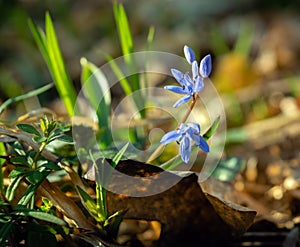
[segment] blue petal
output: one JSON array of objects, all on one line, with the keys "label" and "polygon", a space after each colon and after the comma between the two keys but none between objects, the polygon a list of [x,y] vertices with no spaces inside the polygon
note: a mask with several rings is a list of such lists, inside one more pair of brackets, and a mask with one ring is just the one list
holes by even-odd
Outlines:
[{"label": "blue petal", "polygon": [[184,88],[177,86],[165,86],[164,89],[169,90],[176,93],[181,94],[186,94],[185,90],[182,89]]},{"label": "blue petal", "polygon": [[186,45],[184,47],[184,51],[185,57],[188,63],[190,64],[194,63],[192,62],[195,61],[195,54],[193,50],[189,47]]},{"label": "blue petal", "polygon": [[178,139],[181,135],[181,132],[177,130],[173,130],[175,131],[171,131],[165,134],[162,138],[160,142],[163,144],[167,144]]},{"label": "blue petal", "polygon": [[175,108],[176,108],[181,105],[187,102],[191,99],[192,95],[187,95],[183,97],[178,100],[173,106]]},{"label": "blue petal", "polygon": [[193,133],[195,133],[199,135],[200,135],[200,125],[197,123],[190,123],[186,124],[190,127],[191,130],[192,128]]},{"label": "blue petal", "polygon": [[185,86],[186,85],[185,83],[184,74],[180,71],[176,69],[171,69],[171,72],[174,77],[178,82],[181,86]]},{"label": "blue petal", "polygon": [[193,88],[194,83],[190,76],[188,72],[187,71],[184,75],[185,86]]},{"label": "blue petal", "polygon": [[198,93],[198,92],[202,91],[203,87],[204,89],[204,84],[203,79],[199,76],[195,79],[194,90],[193,88],[194,93]]},{"label": "blue petal", "polygon": [[180,152],[182,160],[186,163],[188,163],[190,157],[191,149],[191,142],[189,137],[184,137],[180,143]]},{"label": "blue petal", "polygon": [[209,152],[210,150],[210,149],[207,143],[203,137],[201,135],[200,137],[200,142],[198,146],[205,152]]},{"label": "blue petal", "polygon": [[192,68],[193,80],[195,80],[197,76],[198,78],[199,75],[198,62],[195,60],[192,64]]},{"label": "blue petal", "polygon": [[211,73],[212,65],[211,57],[212,56],[208,55],[206,56],[201,60],[199,70],[200,70],[200,74],[203,78],[207,78],[210,74]]}]

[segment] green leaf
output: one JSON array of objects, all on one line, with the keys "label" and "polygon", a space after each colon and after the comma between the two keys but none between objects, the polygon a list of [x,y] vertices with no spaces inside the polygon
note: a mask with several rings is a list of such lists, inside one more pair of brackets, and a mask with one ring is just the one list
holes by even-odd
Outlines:
[{"label": "green leaf", "polygon": [[133,99],[138,109],[143,109],[139,111],[139,113],[141,118],[145,118],[145,111],[143,106],[144,104],[144,99],[140,91],[141,87],[139,76],[136,72],[138,71],[136,62],[132,54],[134,51],[133,39],[132,36],[128,20],[124,6],[115,2],[113,6],[115,20],[118,31],[123,55],[124,55],[124,60],[127,66],[129,73],[131,74],[130,79],[131,89],[137,92],[133,95]]},{"label": "green leaf", "polygon": [[49,135],[56,127],[57,125],[57,122],[55,121],[50,121],[48,125],[48,129],[47,130]]},{"label": "green leaf", "polygon": [[33,134],[37,136],[41,136],[41,135],[37,129],[33,126],[28,124],[17,124],[17,127],[21,130],[28,133]]},{"label": "green leaf", "polygon": [[9,185],[6,191],[6,194],[5,195],[9,202],[10,201],[14,198],[14,196],[16,191],[23,177],[21,176],[17,177],[9,184]]},{"label": "green leaf", "polygon": [[[36,26],[34,22],[30,19],[29,18],[28,23],[29,27],[38,46],[48,66],[51,66],[51,63],[50,58],[48,52],[47,46],[47,42],[45,34],[41,29]],[[51,71],[54,69],[50,68],[48,69]]]},{"label": "green leaf", "polygon": [[128,147],[129,143],[128,143],[124,145],[114,157],[112,160],[112,163],[111,164],[114,169],[116,167],[118,163],[121,159],[125,152]]},{"label": "green leaf", "polygon": [[203,138],[206,140],[208,140],[216,131],[219,125],[220,121],[220,116],[218,116],[213,123],[209,129],[203,134]]},{"label": "green leaf", "polygon": [[11,171],[8,177],[11,178],[15,178],[23,175],[29,171],[30,170],[26,167],[16,167],[15,169]]},{"label": "green leaf", "polygon": [[74,141],[72,137],[66,135],[62,135],[62,136],[57,137],[53,139],[51,139],[51,141],[55,139],[56,140],[62,141],[68,143],[74,143]]},{"label": "green leaf", "polygon": [[11,231],[14,225],[14,223],[15,222],[11,221],[6,223],[0,228],[0,247],[4,247],[8,245],[6,245],[7,236]]},{"label": "green leaf", "polygon": [[[184,162],[182,160],[180,154],[179,154],[175,156],[169,160],[164,163],[160,165],[159,166],[159,167],[165,170],[169,170],[169,171],[175,168]],[[191,155],[200,149],[199,148],[198,146],[192,146]]]},{"label": "green leaf", "polygon": [[115,2],[113,6],[114,14],[118,31],[119,33],[120,40],[123,53],[124,56],[133,52],[133,41],[131,33],[127,16],[124,8],[122,4],[119,4]]},{"label": "green leaf", "polygon": [[37,143],[42,143],[47,141],[47,138],[43,136],[36,136],[32,139]]},{"label": "green leaf", "polygon": [[99,222],[104,222],[105,220],[105,216],[100,214],[100,212],[95,202],[92,197],[88,194],[82,189],[78,186],[77,187],[78,191],[80,196],[84,203],[84,205],[91,215]]},{"label": "green leaf", "polygon": [[67,225],[66,224],[66,222],[59,218],[54,215],[43,212],[33,210],[29,210],[26,208],[19,208],[18,211],[15,212],[15,214],[24,216],[29,217],[35,218],[36,219],[45,221],[51,223],[63,226]]},{"label": "green leaf", "polygon": [[120,224],[123,218],[126,211],[119,211],[108,217],[104,224],[104,228],[105,227],[109,229],[109,233],[111,234],[113,238],[116,238],[118,233]]},{"label": "green leaf", "polygon": [[112,57],[108,54],[104,52],[103,53],[106,59],[109,63],[110,66],[117,77],[120,83],[122,88],[127,96],[132,94],[133,91],[132,90],[129,82],[126,78],[126,77],[122,71],[118,66],[117,64]]},{"label": "green leaf", "polygon": [[98,120],[99,129],[104,127],[103,137],[100,139],[101,147],[105,148],[111,144],[112,140],[110,128],[110,122],[109,122],[111,115],[111,101],[110,88],[106,78],[102,72],[93,64],[89,62],[83,57],[81,60],[82,71],[81,76],[81,82],[83,87],[83,91],[86,97],[96,112]]},{"label": "green leaf", "polygon": [[58,171],[62,169],[59,165],[56,164],[51,161],[47,161],[47,163],[43,164],[42,167],[44,167],[52,171],[55,170],[53,171]]},{"label": "green leaf", "polygon": [[4,102],[0,105],[0,114],[10,105],[12,104],[28,98],[39,95],[39,94],[43,93],[48,90],[52,88],[54,84],[52,83],[51,83],[31,91],[22,95],[17,96],[13,98],[10,98]]},{"label": "green leaf", "polygon": [[228,158],[220,161],[215,169],[212,174],[212,176],[222,181],[230,182],[231,181],[236,177],[238,173],[242,171],[245,167],[245,160],[239,157],[230,157]]},{"label": "green leaf", "polygon": [[252,45],[253,40],[253,36],[254,32],[253,23],[249,21],[245,21],[241,23],[240,28],[239,34],[235,44],[234,51],[235,52],[244,55],[246,58],[249,54],[249,52]]},{"label": "green leaf", "polygon": [[47,176],[50,173],[45,171],[46,172],[42,172],[42,176],[39,181],[34,184],[30,184],[27,188],[24,194],[19,201],[18,204],[17,208],[21,208],[27,206],[29,204],[37,189],[42,182]]},{"label": "green leaf", "polygon": [[43,133],[46,133],[47,131],[48,119],[46,118],[41,118],[40,121],[40,127]]},{"label": "green leaf", "polygon": [[23,156],[17,156],[12,158],[11,157],[10,162],[12,162],[14,164],[19,165],[23,165],[30,166],[28,161],[27,157]]},{"label": "green leaf", "polygon": [[73,116],[73,112],[76,100],[76,92],[70,80],[70,78],[66,70],[65,66],[57,39],[55,31],[50,14],[47,11],[45,21],[45,26],[47,41],[47,49],[50,60],[52,71],[52,75],[56,83],[56,87],[66,107],[69,116]]},{"label": "green leaf", "polygon": [[55,83],[56,88],[61,98],[64,103],[69,116],[73,116],[73,110],[75,105],[76,99],[76,92],[68,74],[65,67],[58,43],[54,27],[49,13],[47,11],[46,15],[45,22],[46,35],[42,29],[37,27],[32,20],[29,20],[29,26],[35,40],[45,60],[51,75]]},{"label": "green leaf", "polygon": [[[0,193],[4,193],[4,177],[2,169],[2,167],[6,160],[1,158],[0,159]],[[4,143],[1,143],[0,141],[0,155],[5,155],[6,153],[6,151]]]},{"label": "green leaf", "polygon": [[40,171],[36,170],[37,171],[32,171],[27,174],[26,176],[26,180],[32,184],[37,184],[43,179],[43,175]]}]

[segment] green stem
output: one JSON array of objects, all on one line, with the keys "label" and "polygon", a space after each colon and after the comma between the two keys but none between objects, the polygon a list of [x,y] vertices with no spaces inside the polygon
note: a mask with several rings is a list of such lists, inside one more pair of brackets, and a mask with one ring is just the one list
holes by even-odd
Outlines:
[{"label": "green stem", "polygon": [[47,144],[47,142],[42,142],[41,146],[40,146],[38,151],[35,155],[34,157],[32,167],[34,171],[37,167],[37,162],[41,154],[45,148]]},{"label": "green stem", "polygon": [[[193,96],[193,100],[184,116],[175,129],[176,131],[182,123],[185,123],[193,109],[195,105],[198,98],[198,93],[195,93]],[[165,145],[164,144],[160,144],[156,150],[152,153],[146,162],[147,163],[149,163],[157,157],[158,155],[163,149]]]}]

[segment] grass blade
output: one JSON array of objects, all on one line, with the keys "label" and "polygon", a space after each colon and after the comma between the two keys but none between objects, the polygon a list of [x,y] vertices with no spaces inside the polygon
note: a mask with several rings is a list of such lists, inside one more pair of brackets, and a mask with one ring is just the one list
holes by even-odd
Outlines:
[{"label": "grass blade", "polygon": [[54,27],[49,13],[47,11],[46,16],[45,25],[47,41],[47,47],[48,53],[52,67],[53,71],[52,72],[56,80],[56,86],[59,93],[66,107],[69,116],[73,116],[73,112],[76,100],[76,93],[69,76],[66,70],[64,61],[63,60],[57,39]]},{"label": "grass blade", "polygon": [[52,88],[53,87],[53,83],[49,83],[51,84],[48,84],[39,88],[29,92],[22,95],[16,96],[18,97],[11,98],[5,101],[0,107],[0,114],[10,105],[12,104],[28,98],[39,95],[39,94],[43,93],[48,90]]},{"label": "grass blade", "polygon": [[120,82],[121,85],[126,95],[131,95],[132,93],[133,92],[129,83],[122,71],[118,66],[110,55],[106,53],[104,53],[104,55],[106,59],[109,63],[113,71],[117,77]]},{"label": "grass blade", "polygon": [[132,34],[130,28],[129,23],[124,6],[122,4],[114,3],[113,7],[116,24],[118,30],[119,36],[120,41],[125,63],[127,65],[128,71],[130,75],[130,81],[131,87],[133,91],[137,91],[133,98],[135,102],[135,105],[139,107],[136,109],[143,109],[139,111],[139,113],[141,118],[145,118],[146,116],[144,108],[144,101],[140,91],[141,88],[139,75],[136,73],[137,69],[137,65],[131,54],[134,52],[134,48]]},{"label": "grass blade", "polygon": [[89,62],[84,58],[80,60],[82,68],[81,79],[81,83],[83,87],[85,95],[96,112],[98,120],[99,130],[103,128],[103,134],[100,140],[100,148],[106,148],[111,144],[112,140],[110,125],[111,98],[109,89],[109,85],[106,78],[102,72],[93,64]]},{"label": "grass blade", "polygon": [[32,20],[29,20],[29,26],[35,40],[45,60],[48,67],[50,73],[55,83],[56,88],[59,94],[61,99],[64,103],[69,116],[73,116],[73,110],[76,100],[76,92],[68,74],[61,53],[57,39],[54,27],[49,13],[47,11],[45,19],[45,25],[46,33],[44,33],[42,29],[37,27]]},{"label": "grass blade", "polygon": [[124,145],[118,152],[114,157],[112,160],[112,164],[111,164],[114,169],[116,167],[118,163],[121,159],[128,147],[129,143],[128,143]]}]

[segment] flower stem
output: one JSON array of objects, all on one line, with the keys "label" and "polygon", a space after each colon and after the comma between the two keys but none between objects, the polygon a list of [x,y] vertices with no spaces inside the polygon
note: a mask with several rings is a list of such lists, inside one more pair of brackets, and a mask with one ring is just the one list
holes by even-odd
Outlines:
[{"label": "flower stem", "polygon": [[[198,97],[198,93],[196,93],[193,95],[193,99],[187,111],[181,121],[180,121],[175,129],[177,130],[183,122],[184,123],[185,123],[193,109],[196,103]],[[157,157],[158,155],[163,149],[165,145],[166,144],[160,144],[157,148],[150,156],[147,160],[146,163],[149,163]]]}]

